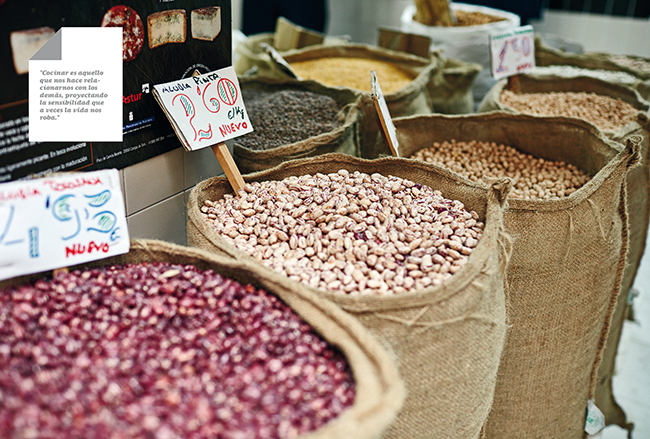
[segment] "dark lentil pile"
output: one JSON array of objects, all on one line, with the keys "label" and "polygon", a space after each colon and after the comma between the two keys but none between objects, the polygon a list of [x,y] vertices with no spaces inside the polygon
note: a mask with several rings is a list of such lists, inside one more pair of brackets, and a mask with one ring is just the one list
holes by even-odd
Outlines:
[{"label": "dark lentil pile", "polygon": [[339,106],[335,100],[328,96],[308,91],[291,90],[273,91],[266,91],[254,88],[243,89],[243,96],[250,119],[255,131],[238,138],[237,142],[244,147],[254,150],[266,150],[293,143],[332,131],[342,125],[338,117]]},{"label": "dark lentil pile", "polygon": [[352,404],[356,392],[346,361],[278,298],[250,285],[244,286],[209,270],[205,271],[189,266],[154,263],[110,267],[56,274],[54,278],[0,291],[0,438],[145,438],[168,439],[217,438],[291,438],[323,426]]}]

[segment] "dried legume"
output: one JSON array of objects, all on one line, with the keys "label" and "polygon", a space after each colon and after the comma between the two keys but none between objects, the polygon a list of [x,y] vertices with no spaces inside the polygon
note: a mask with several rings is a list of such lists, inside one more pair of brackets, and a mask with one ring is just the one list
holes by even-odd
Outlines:
[{"label": "dried legume", "polygon": [[0,291],[0,437],[7,438],[232,438],[290,438],[315,429],[336,417],[354,401],[354,384],[344,359],[277,298],[261,290],[226,279],[210,270],[201,271],[192,266],[157,263],[108,267],[57,275],[50,281],[45,280]]},{"label": "dried legume", "polygon": [[395,64],[387,61],[352,57],[323,57],[304,61],[291,62],[290,65],[299,77],[318,81],[329,86],[343,86],[369,92],[371,91],[371,80],[370,74],[371,70],[375,70],[383,93],[388,94],[396,92],[411,83],[414,78]]},{"label": "dried legume", "polygon": [[237,142],[243,146],[255,150],[265,150],[307,139],[334,130],[341,125],[338,115],[340,108],[336,101],[331,97],[309,91],[292,90],[267,91],[254,88],[243,88],[242,93],[250,119],[255,131],[238,138]]},{"label": "dried legume", "polygon": [[503,90],[500,96],[501,102],[523,113],[547,116],[568,116],[582,118],[587,120],[604,130],[618,130],[637,119],[639,110],[619,98],[617,99],[592,93],[578,92],[522,93],[518,94],[508,90]]},{"label": "dried legume", "polygon": [[438,190],[401,178],[341,170],[337,173],[296,176],[282,180],[250,183],[237,196],[227,195],[217,201],[206,201],[202,211],[224,239],[255,258],[292,279],[313,287],[340,294],[386,295],[403,293],[441,284],[464,266],[482,234],[483,226],[476,212],[466,210],[461,202],[445,199]]},{"label": "dried legume", "polygon": [[445,167],[474,181],[481,181],[485,178],[509,177],[516,181],[510,194],[511,198],[528,199],[548,199],[565,197],[574,192],[588,182],[590,177],[583,171],[571,164],[560,161],[547,160],[523,153],[512,147],[492,142],[482,142],[478,141],[462,142],[453,141],[434,142],[433,146],[419,150],[411,158],[422,160]]},{"label": "dried legume", "polygon": [[622,55],[610,55],[609,59],[620,66],[629,68],[630,69],[638,71],[638,72],[647,74],[650,73],[650,61],[642,59],[637,59],[629,57]]}]

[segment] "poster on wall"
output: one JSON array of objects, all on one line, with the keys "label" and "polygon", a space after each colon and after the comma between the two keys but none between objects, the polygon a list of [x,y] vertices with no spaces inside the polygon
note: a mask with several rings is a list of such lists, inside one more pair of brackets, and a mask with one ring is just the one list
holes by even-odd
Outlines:
[{"label": "poster on wall", "polygon": [[[43,176],[52,172],[123,168],[177,148],[182,147],[162,110],[153,97],[153,85],[207,73],[231,65],[231,2],[224,0],[127,0],[123,2],[100,0],[30,0],[0,0],[0,148],[0,182]],[[29,58],[63,27],[100,27],[123,27],[123,112],[122,142],[28,142],[29,127]]]}]

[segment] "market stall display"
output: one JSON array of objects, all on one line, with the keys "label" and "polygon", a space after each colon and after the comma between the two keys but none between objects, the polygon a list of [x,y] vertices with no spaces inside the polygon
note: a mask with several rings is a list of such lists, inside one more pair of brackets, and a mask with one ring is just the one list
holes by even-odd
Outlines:
[{"label": "market stall display", "polygon": [[[590,179],[574,192],[550,199],[509,197],[504,216],[505,231],[513,237],[513,247],[506,275],[509,327],[499,369],[495,397],[486,428],[487,438],[555,437],[583,438],[587,402],[594,397],[597,372],[619,294],[623,269],[626,262],[628,237],[625,192],[625,179],[628,169],[639,161],[638,147],[631,142],[623,151],[592,125],[584,121],[570,118],[546,118],[498,113],[470,116],[423,116],[394,119],[402,153],[409,157],[434,145],[480,142],[516,147],[519,151],[547,161],[570,163],[588,174]],[[495,171],[497,175],[509,174],[521,181],[524,174],[515,163],[496,159],[504,168]],[[477,182],[453,172],[464,184],[482,186],[484,182]],[[450,151],[443,160],[451,160],[449,168],[457,168],[459,161]],[[530,177],[530,191],[534,190],[540,177]],[[496,166],[481,158],[481,166],[489,169]]]},{"label": "market stall display", "polygon": [[4,334],[0,355],[3,366],[2,435],[10,438],[15,432],[62,437],[73,435],[184,437],[224,436],[287,437],[339,437],[342,431],[360,437],[377,437],[399,408],[403,395],[401,382],[385,350],[354,319],[313,294],[285,287],[276,279],[259,276],[250,265],[217,258],[205,252],[155,241],[133,241],[130,253],[59,273],[49,280],[37,275],[0,282]]},{"label": "market stall display", "polygon": [[333,89],[311,81],[300,81],[289,79],[278,79],[259,77],[242,77],[241,82],[244,101],[255,132],[236,138],[233,147],[233,156],[240,170],[244,173],[254,172],[270,168],[288,160],[336,152],[357,156],[360,152],[360,126],[365,116],[361,107],[359,94],[349,90]]},{"label": "market stall display", "polygon": [[[449,437],[478,438],[489,412],[505,328],[505,300],[501,275],[507,261],[508,238],[501,231],[502,204],[510,188],[509,181],[496,181],[492,187],[466,187],[447,172],[437,172],[427,165],[396,158],[369,161],[337,154],[329,154],[309,159],[290,161],[269,170],[244,176],[248,184],[246,193],[233,194],[223,178],[210,178],[194,187],[188,205],[188,237],[190,244],[238,259],[254,262],[256,258],[228,242],[213,224],[220,220],[207,203],[239,196],[248,209],[236,217],[228,232],[246,250],[257,241],[277,239],[271,246],[275,258],[274,267],[286,269],[285,281],[326,297],[357,318],[376,335],[388,342],[396,356],[407,390],[406,404],[384,437]],[[277,216],[256,212],[263,207],[247,200],[265,182],[278,182],[286,178],[288,186],[284,189],[287,199],[275,210],[294,207],[293,216],[285,213]],[[417,198],[437,202],[434,206],[442,224],[435,225],[434,214],[425,212],[425,205],[411,205]],[[304,200],[298,195],[308,191],[300,177],[307,174],[315,185],[302,207],[293,205]],[[448,209],[459,211],[460,203],[479,217],[463,213],[466,228]],[[358,212],[352,203],[345,204],[346,194],[358,197]],[[354,283],[365,285],[363,294],[352,294]],[[424,275],[423,267],[439,272],[443,276]],[[259,272],[276,271],[257,262]],[[323,199],[323,206],[309,210],[319,197]],[[237,238],[239,231],[246,232],[248,227],[253,235]],[[437,190],[450,201],[442,201],[431,189]],[[319,259],[322,270],[317,274],[313,266]],[[480,240],[475,228],[484,223]],[[282,230],[271,237],[271,225]],[[390,232],[382,233],[391,222],[395,226]],[[423,231],[417,224],[430,220]],[[338,193],[328,190],[333,185],[339,186]],[[462,269],[454,260],[466,260]],[[442,256],[446,262],[438,263],[435,255]],[[313,272],[302,268],[311,263]],[[386,256],[391,251],[397,263]]]},{"label": "market stall display", "polygon": [[563,115],[585,119],[594,124],[606,135],[620,144],[619,150],[628,139],[640,145],[641,165],[631,170],[627,177],[627,188],[630,246],[619,299],[613,319],[602,364],[600,368],[596,398],[597,404],[605,414],[608,424],[613,423],[629,428],[625,415],[613,398],[611,381],[615,371],[615,360],[622,327],[629,308],[628,295],[634,281],[644,251],[650,217],[650,158],[649,154],[650,132],[648,117],[649,103],[642,98],[636,90],[621,84],[615,84],[591,77],[565,78],[523,75],[520,79],[521,94],[517,95],[505,90],[505,80],[497,83],[481,104],[481,111],[495,110],[548,115]]}]

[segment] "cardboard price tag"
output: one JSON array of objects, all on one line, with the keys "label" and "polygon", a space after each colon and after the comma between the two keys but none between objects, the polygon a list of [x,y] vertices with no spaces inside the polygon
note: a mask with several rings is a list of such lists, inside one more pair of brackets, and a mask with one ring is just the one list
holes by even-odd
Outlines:
[{"label": "cardboard price tag", "polygon": [[491,71],[493,77],[497,80],[519,74],[528,72],[534,69],[535,65],[534,38],[534,33],[531,25],[527,25],[507,31],[489,33],[490,43]]},{"label": "cardboard price tag", "polygon": [[383,137],[390,147],[392,153],[395,157],[399,157],[399,146],[396,134],[396,130],[391,117],[380,86],[375,71],[371,71],[371,93],[379,118]]},{"label": "cardboard price tag", "polygon": [[129,238],[118,171],[112,169],[85,173],[66,174],[45,178],[0,184],[0,280],[88,262],[129,252]]},{"label": "cardboard price tag", "polygon": [[186,149],[191,151],[201,149],[249,133],[253,131],[243,100],[235,69],[231,66],[226,68],[205,74],[163,84],[154,85],[154,96],[170,121],[177,135]]}]

